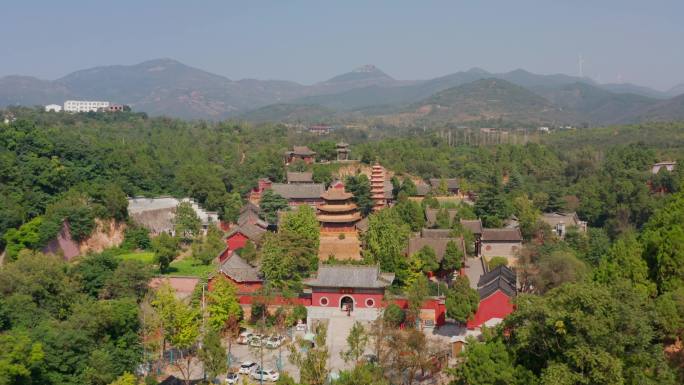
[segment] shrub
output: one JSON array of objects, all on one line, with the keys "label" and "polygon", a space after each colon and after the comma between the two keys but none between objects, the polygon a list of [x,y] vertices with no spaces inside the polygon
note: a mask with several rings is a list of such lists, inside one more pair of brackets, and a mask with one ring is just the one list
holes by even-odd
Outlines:
[{"label": "shrub", "polygon": [[499,266],[504,266],[508,265],[508,259],[504,257],[498,256],[494,256],[487,262],[488,268],[489,270],[493,270]]},{"label": "shrub", "polygon": [[129,225],[126,229],[124,235],[124,241],[122,245],[122,248],[129,250],[139,249],[146,250],[151,248],[151,242],[148,233],[147,229],[142,227],[133,225]]},{"label": "shrub", "polygon": [[393,326],[398,326],[405,321],[405,314],[403,310],[399,306],[395,304],[391,304],[385,308],[383,315],[383,319],[386,324]]}]

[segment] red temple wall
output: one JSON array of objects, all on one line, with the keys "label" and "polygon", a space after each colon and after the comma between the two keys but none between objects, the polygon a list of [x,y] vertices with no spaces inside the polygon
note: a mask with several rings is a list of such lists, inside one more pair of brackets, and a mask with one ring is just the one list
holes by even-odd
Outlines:
[{"label": "red temple wall", "polygon": [[[329,307],[334,307],[339,308],[341,299],[342,297],[349,296],[354,300],[355,308],[377,308],[382,307],[383,295],[382,293],[349,293],[349,294],[338,292],[314,292],[312,295],[312,306]],[[323,305],[320,300],[325,297],[328,301],[327,305]],[[369,300],[373,301],[371,307],[365,302]]]}]

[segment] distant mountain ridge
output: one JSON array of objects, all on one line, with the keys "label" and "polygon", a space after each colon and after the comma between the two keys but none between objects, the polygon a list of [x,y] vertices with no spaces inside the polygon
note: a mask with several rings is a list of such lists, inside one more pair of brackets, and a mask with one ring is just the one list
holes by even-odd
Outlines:
[{"label": "distant mountain ridge", "polygon": [[500,78],[487,78],[477,80],[441,91],[427,98],[404,109],[404,113],[411,113],[415,119],[425,122],[445,122],[450,123],[498,119],[526,123],[540,123],[554,121],[569,121],[575,118],[571,114],[555,106],[546,99],[521,86]]},{"label": "distant mountain ridge", "polygon": [[[527,105],[522,109],[533,115],[524,120],[565,119],[564,123],[609,124],[680,116],[678,99],[671,97],[684,93],[684,84],[665,92],[631,84],[599,84],[590,79],[561,74],[541,75],[519,69],[504,73],[492,73],[476,68],[425,80],[397,80],[373,65],[367,65],[312,85],[304,85],[289,81],[246,79],[236,81],[192,67],[171,59],[156,59],[133,65],[118,65],[97,67],[74,72],[54,81],[43,80],[28,76],[8,76],[0,78],[0,106],[60,103],[67,99],[98,99],[131,105],[133,109],[151,114],[194,119],[221,119],[235,117],[256,121],[271,120],[314,121],[345,117],[356,119],[381,115],[406,114],[417,105],[426,101],[444,99],[449,95],[441,92],[472,83],[475,87],[449,91],[452,97],[460,98],[463,93],[472,95],[472,100],[459,99],[460,103],[479,110],[465,114],[461,107],[448,107],[453,114],[446,114],[444,109],[428,117],[452,120],[456,116],[476,116],[501,115],[522,120],[519,114],[511,114],[495,104],[488,105],[485,92],[474,92],[485,84],[478,81],[498,78],[506,83],[489,82],[505,94],[522,93],[521,89],[512,89],[511,84],[541,98],[534,103],[545,106],[542,113]],[[525,100],[532,101],[532,96],[526,93]]]}]

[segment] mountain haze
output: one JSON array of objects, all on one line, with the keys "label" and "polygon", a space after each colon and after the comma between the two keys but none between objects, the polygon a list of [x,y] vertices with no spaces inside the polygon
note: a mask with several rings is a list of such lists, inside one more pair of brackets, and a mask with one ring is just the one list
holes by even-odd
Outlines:
[{"label": "mountain haze", "polygon": [[43,80],[28,76],[7,76],[0,79],[0,106],[60,104],[67,99],[96,99],[131,105],[133,109],[151,114],[194,119],[221,119],[235,117],[257,121],[274,120],[313,122],[334,119],[362,119],[377,116],[413,119],[418,116],[434,121],[498,117],[533,122],[561,122],[565,124],[604,124],[630,122],[645,119],[671,119],[681,115],[679,99],[668,99],[684,92],[684,84],[665,92],[631,84],[599,84],[590,79],[561,74],[541,75],[519,69],[503,73],[492,73],[476,68],[425,80],[397,80],[374,65],[367,65],[312,85],[302,85],[291,81],[246,79],[234,80],[189,66],[171,59],[156,59],[133,65],[102,66],[75,72],[53,81]]},{"label": "mountain haze", "polygon": [[509,121],[532,123],[540,123],[561,120],[567,121],[572,119],[572,115],[561,110],[542,97],[522,87],[505,80],[494,78],[487,78],[478,80],[442,91],[410,107],[407,111],[411,110],[422,120],[446,122],[464,122],[476,120],[485,120],[498,119]]}]

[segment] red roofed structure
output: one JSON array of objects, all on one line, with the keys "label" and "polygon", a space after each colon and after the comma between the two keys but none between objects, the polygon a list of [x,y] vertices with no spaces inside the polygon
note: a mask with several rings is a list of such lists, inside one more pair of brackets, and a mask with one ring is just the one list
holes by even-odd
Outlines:
[{"label": "red roofed structure", "polygon": [[514,311],[514,305],[511,299],[516,296],[516,278],[515,273],[505,266],[500,266],[495,269],[481,276],[478,285],[478,292],[480,296],[480,301],[478,309],[474,315],[467,321],[467,328],[472,330],[480,328],[484,325],[489,326],[494,326]]}]

